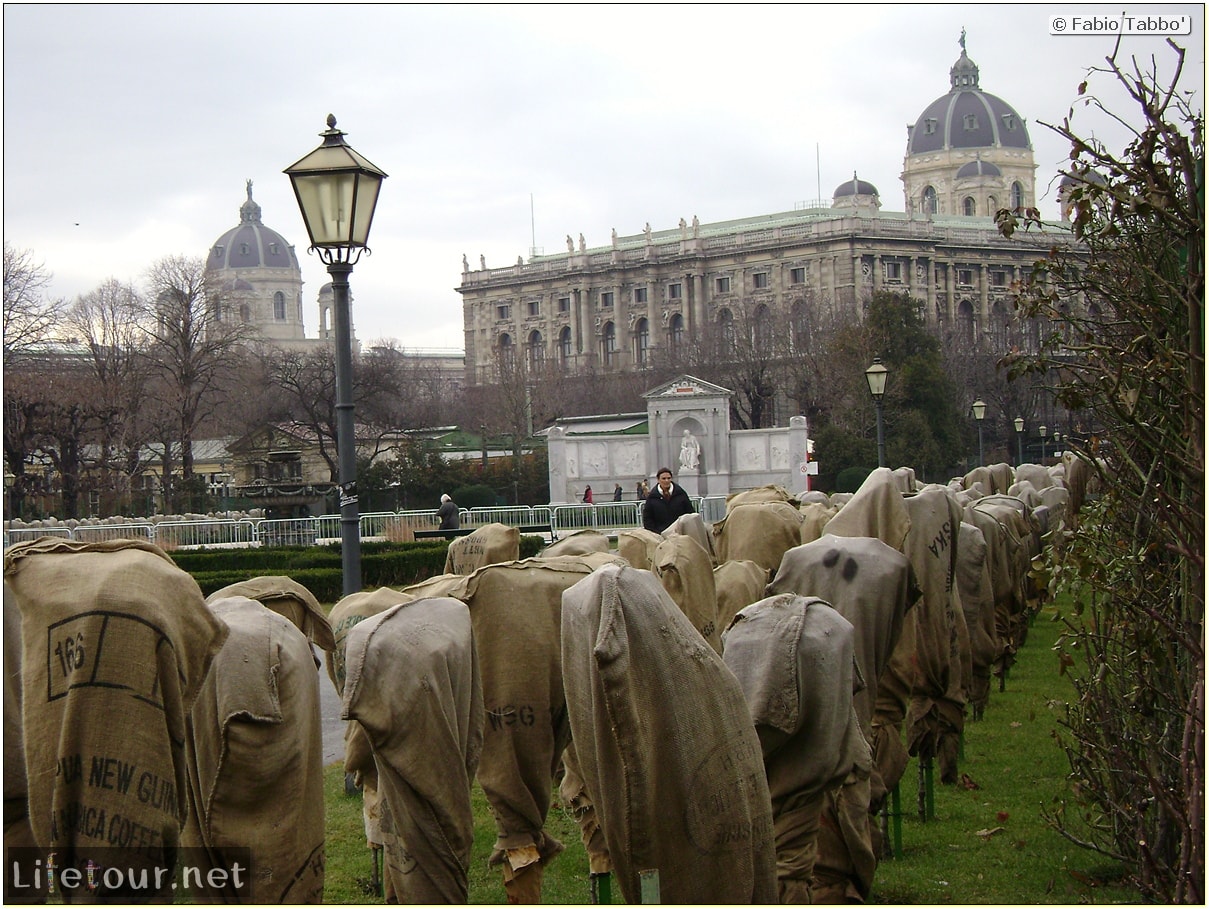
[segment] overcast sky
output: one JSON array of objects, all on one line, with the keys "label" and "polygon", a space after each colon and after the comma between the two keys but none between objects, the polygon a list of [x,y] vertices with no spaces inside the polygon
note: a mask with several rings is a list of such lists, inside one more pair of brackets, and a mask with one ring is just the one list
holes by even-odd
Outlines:
[{"label": "overcast sky", "polygon": [[[790,210],[799,202],[830,196],[854,171],[880,188],[883,210],[904,211],[901,176],[908,124],[948,88],[962,28],[984,91],[1002,97],[1025,118],[1034,147],[1041,213],[1056,218],[1052,176],[1067,159],[1069,148],[1041,124],[1062,122],[1089,68],[1102,63],[1117,39],[1107,34],[1050,34],[1053,17],[1160,13],[1192,17],[1185,86],[1203,91],[1205,10],[1202,5],[540,5],[5,5],[4,9],[4,231],[6,243],[30,251],[53,275],[52,295],[73,299],[111,277],[140,283],[150,264],[167,255],[205,256],[216,238],[238,223],[248,178],[265,223],[296,245],[302,265],[306,335],[317,336],[317,292],[329,276],[313,255],[284,169],[315,147],[330,111],[354,148],[388,173],[365,256],[351,275],[354,328],[362,343],[391,337],[407,348],[462,348],[461,257],[493,267],[513,264],[534,245],[549,253],[565,251],[565,236],[583,234],[589,247],[608,245],[613,227],[623,236],[672,228],[695,215],[704,223]],[[1124,38],[1123,49],[1171,71],[1172,57],[1159,37]],[[1082,109],[1075,127],[1121,148],[1124,132]],[[1106,76],[1090,84],[1117,98]]]}]

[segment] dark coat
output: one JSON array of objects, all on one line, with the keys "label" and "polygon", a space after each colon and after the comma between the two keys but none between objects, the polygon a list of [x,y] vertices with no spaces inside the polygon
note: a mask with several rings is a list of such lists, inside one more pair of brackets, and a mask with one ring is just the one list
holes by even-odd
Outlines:
[{"label": "dark coat", "polygon": [[458,529],[460,516],[458,506],[452,501],[448,501],[442,503],[437,512],[440,519],[439,529]]},{"label": "dark coat", "polygon": [[657,484],[646,497],[642,511],[644,528],[659,534],[672,524],[681,515],[695,513],[692,503],[686,491],[673,482],[669,498],[665,500]]}]

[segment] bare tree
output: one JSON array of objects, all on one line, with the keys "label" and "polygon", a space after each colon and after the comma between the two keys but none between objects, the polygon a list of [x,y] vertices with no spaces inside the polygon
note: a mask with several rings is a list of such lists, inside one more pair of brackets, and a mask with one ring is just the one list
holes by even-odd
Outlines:
[{"label": "bare tree", "polygon": [[[156,380],[148,384],[148,395],[174,416],[176,442],[179,446],[181,469],[186,485],[194,475],[193,443],[195,431],[224,401],[225,392],[236,369],[242,345],[249,340],[248,328],[232,318],[220,287],[213,286],[202,259],[172,255],[155,263],[148,273],[143,325],[151,343],[146,347],[149,369]],[[171,486],[171,475],[163,479]]]},{"label": "bare tree", "polygon": [[4,242],[3,355],[6,362],[47,339],[56,323],[58,313],[62,307],[62,301],[48,299],[45,294],[52,277],[43,264],[36,262],[31,250],[19,250]]}]

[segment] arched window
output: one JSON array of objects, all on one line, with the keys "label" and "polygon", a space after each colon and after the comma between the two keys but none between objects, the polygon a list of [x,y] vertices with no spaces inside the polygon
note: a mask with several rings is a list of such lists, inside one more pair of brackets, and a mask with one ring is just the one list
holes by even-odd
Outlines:
[{"label": "arched window", "polygon": [[1014,209],[1019,209],[1024,207],[1024,191],[1021,183],[1017,181],[1011,185],[1011,207]]},{"label": "arched window", "polygon": [[286,317],[286,306],[284,294],[279,291],[274,294],[273,300],[274,318],[278,321],[285,321]]},{"label": "arched window", "polygon": [[539,331],[535,330],[530,333],[527,346],[528,358],[528,364],[531,369],[536,369],[540,367],[544,359],[544,345],[542,336]]},{"label": "arched window", "polygon": [[570,327],[563,327],[559,336],[559,351],[561,363],[565,367],[569,365],[572,357],[572,335]]},{"label": "arched window", "polygon": [[614,365],[616,361],[616,331],[614,323],[611,321],[604,324],[602,332],[603,359],[606,365]]},{"label": "arched window", "polygon": [[1008,343],[1008,332],[1010,325],[1010,317],[1003,301],[997,300],[992,304],[990,316],[991,322],[990,329],[995,351],[1006,351]]},{"label": "arched window", "polygon": [[769,352],[772,346],[773,336],[772,318],[768,306],[761,304],[755,311],[753,322],[753,343],[755,350],[763,354]]},{"label": "arched window", "polygon": [[961,341],[970,346],[974,344],[975,334],[975,318],[973,305],[967,300],[962,300],[958,306],[957,317],[958,336]]},{"label": "arched window", "polygon": [[938,199],[936,191],[933,186],[929,185],[924,188],[921,199],[922,205],[922,212],[927,213],[936,214],[938,211]]},{"label": "arched window", "polygon": [[669,327],[669,338],[671,346],[675,349],[679,349],[683,345],[684,339],[684,318],[680,313],[676,313],[671,317]]},{"label": "arched window", "polygon": [[974,198],[967,196],[962,200],[962,207],[963,215],[968,216],[974,216],[976,212],[976,206]]},{"label": "arched window", "polygon": [[504,333],[499,336],[498,345],[499,361],[502,366],[511,367],[515,361],[515,352],[513,342],[511,337],[508,333]]},{"label": "arched window", "polygon": [[722,344],[722,348],[724,352],[731,352],[735,347],[734,318],[730,309],[724,307],[719,313],[718,318],[719,334]]},{"label": "arched window", "polygon": [[649,354],[650,340],[649,323],[646,318],[640,318],[636,324],[635,339],[635,362],[642,367],[649,365]]},{"label": "arched window", "polygon": [[791,314],[791,341],[794,352],[804,353],[808,347],[809,327],[806,302],[798,301],[792,305]]},{"label": "arched window", "polygon": [[240,306],[240,314],[241,322],[248,323],[251,319],[250,306],[246,303],[242,303]]}]

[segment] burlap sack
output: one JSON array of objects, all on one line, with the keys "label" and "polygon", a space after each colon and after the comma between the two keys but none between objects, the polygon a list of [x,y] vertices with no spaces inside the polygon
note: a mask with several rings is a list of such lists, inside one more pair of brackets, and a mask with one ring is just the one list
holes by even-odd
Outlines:
[{"label": "burlap sack", "polygon": [[628,903],[640,902],[640,870],[659,871],[661,900],[667,903],[744,903],[777,901],[776,875],[770,799],[758,739],[737,679],[701,637],[652,574],[625,566],[600,569],[565,592],[561,617],[564,681],[567,709],[582,777],[593,798],[622,894]]},{"label": "burlap sack", "polygon": [[1009,557],[1013,594],[1008,615],[997,614],[997,626],[1001,637],[1011,642],[1011,653],[1015,652],[1024,642],[1031,608],[1038,596],[1038,590],[1030,577],[1032,558],[1040,552],[1039,538],[1030,519],[1031,515],[1024,503],[1014,497],[1004,496],[990,496],[979,500],[974,508],[994,517],[1005,530],[1004,538]]},{"label": "burlap sack", "polygon": [[652,570],[672,599],[702,636],[716,652],[721,653],[721,629],[718,624],[718,609],[712,564],[708,554],[692,537],[681,535],[670,535],[657,547]]},{"label": "burlap sack", "polygon": [[726,499],[726,515],[734,508],[744,504],[787,503],[796,508],[800,505],[800,500],[784,487],[776,484],[767,484],[762,486],[728,495]]},{"label": "burlap sack", "polygon": [[815,541],[823,535],[825,526],[839,511],[838,507],[817,503],[805,503],[798,508],[803,516],[803,522],[800,529],[800,542],[804,544]]},{"label": "burlap sack", "polygon": [[224,598],[241,596],[256,600],[269,609],[287,618],[305,634],[306,638],[324,651],[331,652],[335,647],[334,635],[326,613],[313,594],[303,585],[286,576],[259,576],[224,588],[211,594],[207,599],[208,604]]},{"label": "burlap sack", "polygon": [[[1012,634],[1013,616],[1024,611],[1024,591],[1017,581],[1016,561],[1019,544],[994,514],[994,505],[985,510],[978,508],[976,503],[963,510],[963,520],[972,524],[982,531],[986,548],[986,562],[990,576],[994,603],[994,635],[997,645],[997,655],[992,665],[992,674],[1001,676],[1004,670],[1013,664],[1016,647]],[[1011,521],[1010,515],[1004,517]]]},{"label": "burlap sack", "polygon": [[962,486],[966,489],[976,489],[983,495],[989,495],[995,492],[993,475],[987,466],[979,466],[966,473],[962,479]]},{"label": "burlap sack", "polygon": [[1005,494],[1015,479],[1015,472],[1011,465],[1004,462],[999,462],[988,467],[992,480],[991,494]]},{"label": "burlap sack", "polygon": [[1007,495],[1018,498],[1031,508],[1041,504],[1041,498],[1039,493],[1035,487],[1029,482],[1025,481],[1019,481],[1012,484],[1007,491]]},{"label": "burlap sack", "polygon": [[666,538],[676,534],[689,536],[697,542],[706,552],[710,558],[711,567],[718,565],[718,561],[714,547],[714,541],[712,528],[700,514],[692,513],[679,516],[671,525],[662,532],[661,537]]},{"label": "burlap sack", "polygon": [[[1067,526],[1067,511],[1069,503],[1069,491],[1064,487],[1053,485],[1040,489],[1041,504],[1050,510],[1050,529],[1059,531]],[[1060,534],[1055,534],[1056,539]]]},{"label": "burlap sack", "polygon": [[456,538],[449,544],[444,570],[445,574],[469,575],[485,565],[519,560],[520,554],[520,529],[499,523],[491,523],[478,528],[468,535]]},{"label": "burlap sack", "polygon": [[995,628],[995,602],[990,570],[987,559],[987,546],[983,532],[975,525],[963,520],[960,526],[956,580],[970,641],[971,679],[968,696],[974,720],[981,718],[988,702],[990,679],[993,664],[999,652]]},{"label": "burlap sack", "polygon": [[846,504],[854,497],[855,493],[847,493],[835,492],[829,498],[829,503],[836,509],[842,508]]},{"label": "burlap sack", "polygon": [[892,469],[892,474],[899,491],[904,494],[912,494],[917,491],[918,485],[914,469],[906,466]]},{"label": "burlap sack", "polygon": [[730,560],[745,559],[755,562],[771,572],[776,570],[785,551],[800,544],[804,518],[796,503],[775,502],[728,504],[728,516],[714,525],[715,547],[719,564]]},{"label": "burlap sack", "polygon": [[492,810],[498,834],[489,863],[503,865],[506,890],[524,874],[526,899],[540,898],[540,875],[533,887],[531,875],[563,849],[562,844],[544,831],[556,770],[570,737],[563,691],[560,643],[560,617],[563,591],[601,566],[626,564],[620,557],[602,552],[582,556],[540,557],[485,567],[466,577],[441,576],[403,590],[418,597],[433,595],[456,597],[469,607],[481,671],[486,717],[483,749],[477,777]]},{"label": "burlap sack", "polygon": [[46,875],[36,873],[40,867],[30,824],[27,780],[26,776],[22,725],[21,656],[21,616],[13,595],[5,584],[3,600],[4,624],[3,653],[4,692],[3,777],[4,803],[4,868],[13,871],[4,875],[4,905],[42,903],[46,897]]},{"label": "burlap sack", "polygon": [[[249,848],[252,862],[251,887],[242,891],[203,885],[202,898],[209,902],[286,903],[320,903],[323,898],[325,854],[322,735],[317,668],[309,640],[293,622],[249,597],[237,596],[209,601],[208,607],[231,630],[192,708],[187,726],[190,820],[182,843],[199,849],[212,869],[231,867],[230,849]],[[210,881],[207,867],[201,878]]]},{"label": "burlap sack", "polygon": [[[5,578],[22,614],[23,727],[32,834],[39,848],[57,853],[64,866],[97,847],[121,848],[124,863],[147,870],[173,862],[187,812],[185,720],[212,661],[228,635],[227,627],[207,609],[197,583],[150,542],[123,540],[91,544],[44,538],[11,547],[5,554]],[[106,892],[105,899],[140,901],[170,898],[170,894]]]},{"label": "burlap sack", "polygon": [[800,508],[809,504],[821,504],[825,506],[830,505],[830,498],[827,493],[820,490],[809,490],[798,495],[799,503]]},{"label": "burlap sack", "polygon": [[618,553],[632,567],[645,570],[650,570],[654,557],[655,550],[663,540],[663,536],[641,527],[636,529],[622,530],[618,532]]},{"label": "burlap sack", "polygon": [[1037,464],[1026,463],[1017,466],[1015,470],[1015,482],[1030,482],[1038,492],[1054,485],[1054,481],[1047,468]]},{"label": "burlap sack", "polygon": [[345,653],[347,637],[352,628],[365,619],[378,614],[393,606],[416,599],[416,595],[403,593],[393,588],[383,587],[373,590],[364,590],[345,596],[334,605],[329,614],[329,620],[333,633],[333,648],[326,654],[326,664],[329,676],[337,692],[342,695],[345,687]]},{"label": "burlap sack", "polygon": [[609,539],[607,535],[594,530],[586,529],[575,531],[564,536],[556,542],[542,550],[540,554],[542,558],[552,558],[566,556],[576,556],[592,553],[607,553],[610,549]]},{"label": "burlap sack", "polygon": [[878,697],[880,681],[902,632],[905,616],[921,594],[908,558],[879,540],[868,537],[845,537],[828,534],[817,541],[788,550],[768,588],[769,595],[791,593],[822,598],[855,628],[855,656],[866,686],[854,695],[854,706],[866,737],[870,736],[874,704]]},{"label": "burlap sack", "polygon": [[717,627],[723,630],[729,626],[736,613],[741,609],[764,598],[769,575],[767,571],[754,562],[747,560],[732,560],[716,567],[713,572],[717,606]]},{"label": "burlap sack", "polygon": [[387,808],[383,821],[386,856],[399,903],[466,903],[468,895],[468,879],[474,823],[470,792],[483,745],[484,702],[469,612],[464,604],[452,598],[426,598],[396,606],[357,625],[349,634],[343,718],[357,721],[371,741],[378,770],[379,790]]},{"label": "burlap sack", "polygon": [[607,845],[592,798],[586,787],[572,741],[563,754],[563,777],[559,785],[559,799],[580,828],[581,839],[589,860],[589,871],[593,874],[612,872],[613,868]]},{"label": "burlap sack", "polygon": [[892,548],[901,551],[910,527],[910,519],[892,472],[887,468],[878,468],[871,472],[856,493],[824,527],[824,533],[840,536],[877,538]]},{"label": "burlap sack", "polygon": [[819,821],[824,793],[842,784],[853,773],[867,780],[871,766],[870,748],[859,726],[852,695],[865,686],[855,659],[853,625],[821,599],[788,593],[767,597],[741,610],[726,630],[724,660],[740,683],[759,736],[772,804],[777,858],[777,872],[782,898],[808,888],[813,877]]},{"label": "burlap sack", "polygon": [[903,550],[910,560],[923,594],[907,620],[915,627],[914,669],[907,729],[908,753],[926,758],[940,754],[942,739],[959,736],[963,726],[965,701],[957,622],[965,623],[954,584],[958,535],[961,519],[960,509],[944,487],[927,486],[905,501],[912,525]]}]

